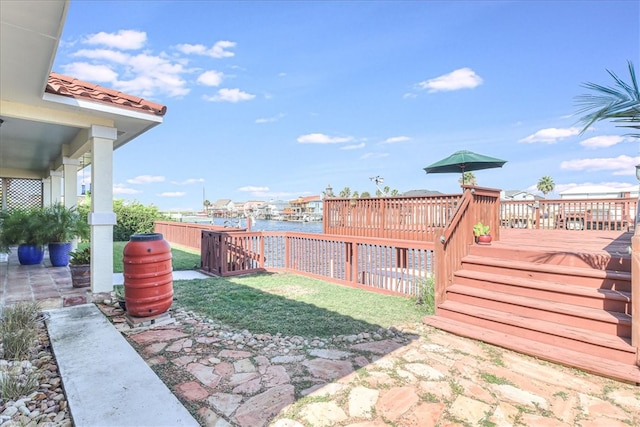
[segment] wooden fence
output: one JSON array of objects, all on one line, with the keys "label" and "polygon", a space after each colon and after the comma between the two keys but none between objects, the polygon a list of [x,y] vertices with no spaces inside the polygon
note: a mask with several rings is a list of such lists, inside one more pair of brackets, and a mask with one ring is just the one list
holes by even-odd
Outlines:
[{"label": "wooden fence", "polygon": [[193,223],[188,223],[169,221],[156,221],[154,229],[156,233],[162,233],[165,239],[172,244],[199,251],[201,251],[201,247],[202,239],[201,234],[202,230],[221,231],[227,231],[231,232],[238,231],[247,231],[243,228],[232,228],[221,226],[209,225]]},{"label": "wooden fence", "polygon": [[433,272],[433,243],[414,241],[327,235],[311,233],[281,232],[231,232],[202,230],[202,241],[201,266],[203,272],[223,277],[265,271],[276,271],[291,272],[349,286],[363,288],[385,294],[418,295]]}]

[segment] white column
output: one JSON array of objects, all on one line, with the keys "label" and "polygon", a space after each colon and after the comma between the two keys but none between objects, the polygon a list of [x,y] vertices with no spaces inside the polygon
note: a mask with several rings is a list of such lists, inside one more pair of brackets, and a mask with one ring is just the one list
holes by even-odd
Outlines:
[{"label": "white column", "polygon": [[92,254],[91,269],[91,285],[93,293],[111,292],[113,288],[113,227],[116,223],[116,216],[113,210],[113,142],[117,137],[117,129],[100,126],[92,126],[89,132],[89,139],[92,155],[91,180],[92,184],[91,201],[91,212],[89,216],[89,223],[91,227],[91,250]]},{"label": "white column", "polygon": [[[50,178],[46,178],[42,180],[43,198],[43,206],[48,206],[52,204],[51,199],[51,180]],[[4,190],[3,193],[4,195]],[[3,209],[5,208],[4,206]]]},{"label": "white column", "polygon": [[63,176],[62,172],[50,171],[49,175],[50,183],[50,204],[60,203],[62,195],[62,180]]},{"label": "white column", "polygon": [[72,159],[67,157],[63,157],[63,167],[64,189],[64,204],[66,208],[71,208],[77,205],[77,177],[78,167],[80,163],[78,159]]}]

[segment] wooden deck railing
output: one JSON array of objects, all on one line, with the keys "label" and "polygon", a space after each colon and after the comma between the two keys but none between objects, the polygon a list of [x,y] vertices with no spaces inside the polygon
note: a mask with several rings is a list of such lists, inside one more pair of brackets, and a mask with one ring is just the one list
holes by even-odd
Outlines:
[{"label": "wooden deck railing", "polygon": [[323,215],[323,232],[326,234],[428,241],[434,241],[436,228],[446,226],[454,212],[462,195],[450,195],[415,197],[404,196],[383,198],[362,198],[358,199],[328,198],[324,200]]},{"label": "wooden deck railing", "polygon": [[203,230],[201,259],[203,272],[225,277],[262,271],[284,271],[321,279],[340,284],[372,290],[381,293],[408,295],[417,295],[433,272],[433,243],[414,241],[327,235],[314,233],[274,232],[226,232]]},{"label": "wooden deck railing", "polygon": [[544,229],[565,229],[585,231],[592,230],[611,230],[628,231],[633,228],[635,216],[637,211],[637,199],[631,198],[614,198],[612,199],[577,199],[509,201],[501,201],[500,216],[500,227]]},{"label": "wooden deck railing", "polygon": [[435,244],[435,275],[434,288],[436,311],[439,304],[444,302],[447,287],[452,284],[454,272],[460,268],[462,259],[469,253],[469,248],[474,242],[473,225],[479,221],[490,226],[491,234],[494,240],[499,240],[499,202],[500,190],[477,187],[465,186],[461,202],[447,226],[439,230],[439,237]]}]

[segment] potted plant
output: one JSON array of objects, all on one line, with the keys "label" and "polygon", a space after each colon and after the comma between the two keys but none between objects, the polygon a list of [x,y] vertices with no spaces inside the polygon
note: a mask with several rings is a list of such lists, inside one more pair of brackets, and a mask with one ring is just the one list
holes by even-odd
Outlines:
[{"label": "potted plant", "polygon": [[23,265],[33,265],[42,263],[44,255],[44,244],[47,243],[47,236],[43,227],[44,221],[44,210],[41,208],[21,208],[4,211],[0,214],[0,250],[6,253],[9,252],[11,246],[18,245],[18,256],[19,262]]},{"label": "potted plant", "polygon": [[89,234],[89,226],[87,222],[79,213],[76,207],[68,208],[59,202],[44,209],[44,214],[45,218],[44,229],[47,236],[50,262],[54,266],[65,266],[69,264],[71,247],[71,241],[76,238],[87,238]]},{"label": "potted plant", "polygon": [[490,227],[487,225],[485,225],[481,222],[479,222],[474,225],[473,230],[474,234],[476,243],[483,243],[487,244],[491,242],[492,238],[490,235]]},{"label": "potted plant", "polygon": [[69,261],[69,267],[72,279],[72,286],[78,288],[88,287],[91,285],[90,266],[91,256],[90,247],[85,247],[85,248],[76,250],[69,253],[70,260]]}]

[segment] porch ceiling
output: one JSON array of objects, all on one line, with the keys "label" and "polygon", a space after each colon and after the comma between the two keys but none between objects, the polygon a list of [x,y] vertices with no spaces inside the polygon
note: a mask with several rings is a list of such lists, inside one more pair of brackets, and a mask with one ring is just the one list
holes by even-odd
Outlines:
[{"label": "porch ceiling", "polygon": [[0,119],[4,121],[0,126],[0,177],[46,178],[49,172],[60,168],[62,157],[83,158],[83,165],[91,164],[91,159],[84,136],[92,125],[104,126],[117,128],[118,137],[114,144],[115,149],[162,122],[162,117],[89,100],[45,92],[69,6],[69,0],[59,0],[37,1],[23,0],[19,1],[0,1]]}]

